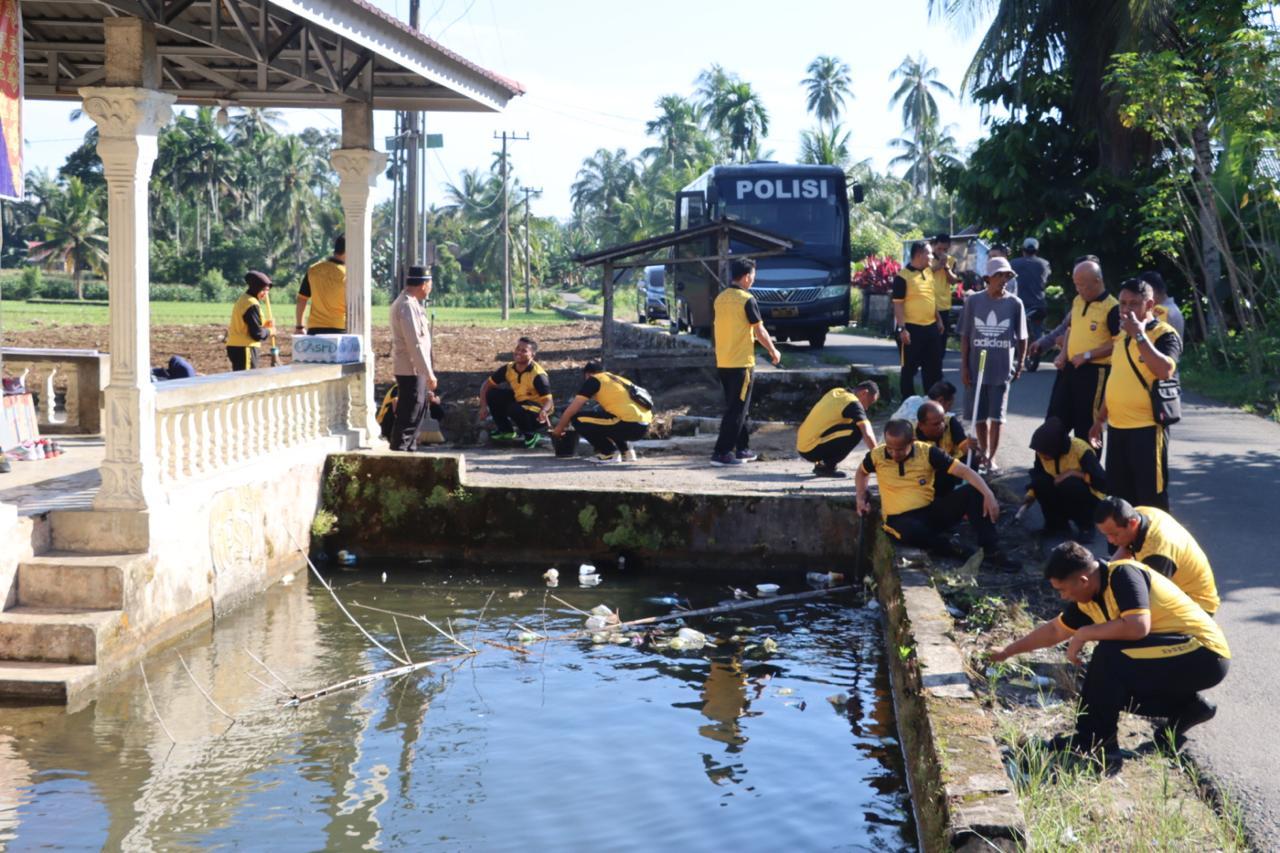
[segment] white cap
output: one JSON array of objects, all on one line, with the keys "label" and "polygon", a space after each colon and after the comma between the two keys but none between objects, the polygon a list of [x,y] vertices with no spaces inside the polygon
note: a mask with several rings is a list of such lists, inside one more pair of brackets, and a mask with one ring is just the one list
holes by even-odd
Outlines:
[{"label": "white cap", "polygon": [[1024,250],[1038,251],[1039,247],[1038,239],[1031,237],[1024,239],[1022,246]]},{"label": "white cap", "polygon": [[987,277],[1003,272],[1013,274],[1013,268],[1007,259],[1002,257],[996,257],[989,260],[987,264],[986,275]]}]

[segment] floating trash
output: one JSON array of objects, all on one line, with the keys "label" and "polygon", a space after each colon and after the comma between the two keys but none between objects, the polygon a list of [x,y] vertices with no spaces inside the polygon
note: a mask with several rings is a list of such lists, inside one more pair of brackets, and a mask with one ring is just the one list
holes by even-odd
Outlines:
[{"label": "floating trash", "polygon": [[762,584],[757,584],[756,587],[757,593],[762,596],[771,596],[777,594],[780,588],[779,584],[767,583]]},{"label": "floating trash", "polygon": [[584,563],[579,566],[579,576],[582,577],[596,574],[598,569],[593,565]]},{"label": "floating trash", "polygon": [[597,586],[602,580],[601,576],[597,574],[592,574],[590,575],[580,576],[579,579],[580,586],[585,588]]},{"label": "floating trash", "polygon": [[542,574],[543,579],[550,584],[554,584],[558,582],[559,576],[558,570],[554,568],[551,568]]},{"label": "floating trash", "polygon": [[354,566],[357,560],[356,555],[344,549],[338,552],[337,559],[340,564],[344,566]]},{"label": "floating trash", "polygon": [[771,638],[765,638],[761,644],[761,648],[765,653],[770,654],[776,653],[779,647],[776,641]]}]

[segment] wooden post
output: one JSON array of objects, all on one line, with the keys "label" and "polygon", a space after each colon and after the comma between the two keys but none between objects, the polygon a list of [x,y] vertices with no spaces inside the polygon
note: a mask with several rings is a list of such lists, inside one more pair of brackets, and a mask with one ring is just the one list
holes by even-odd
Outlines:
[{"label": "wooden post", "polygon": [[613,267],[611,263],[605,263],[603,267],[603,291],[604,303],[601,335],[602,341],[602,351],[601,356],[603,364],[607,369],[610,363],[613,352],[613,325],[614,311],[613,288]]},{"label": "wooden post", "polygon": [[717,242],[718,280],[715,286],[711,288],[709,296],[711,303],[709,312],[712,318],[712,331],[711,338],[714,346],[715,341],[714,324],[714,303],[721,289],[729,285],[730,281],[729,264],[729,241],[727,224],[722,221],[717,236]]}]

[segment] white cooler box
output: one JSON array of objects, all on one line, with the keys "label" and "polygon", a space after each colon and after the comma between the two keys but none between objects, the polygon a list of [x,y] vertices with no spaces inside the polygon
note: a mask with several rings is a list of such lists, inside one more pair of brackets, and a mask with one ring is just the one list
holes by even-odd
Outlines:
[{"label": "white cooler box", "polygon": [[292,353],[292,361],[296,363],[355,363],[361,361],[361,341],[359,336],[347,334],[320,334],[316,335],[295,336],[293,340]]}]

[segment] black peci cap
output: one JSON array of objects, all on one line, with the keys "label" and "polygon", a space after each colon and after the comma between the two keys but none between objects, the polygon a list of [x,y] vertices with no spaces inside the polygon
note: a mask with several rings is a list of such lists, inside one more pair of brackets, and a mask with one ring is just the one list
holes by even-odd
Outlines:
[{"label": "black peci cap", "polygon": [[432,274],[428,268],[421,266],[411,266],[406,274],[405,283],[406,286],[413,286],[422,284],[432,279]]}]

